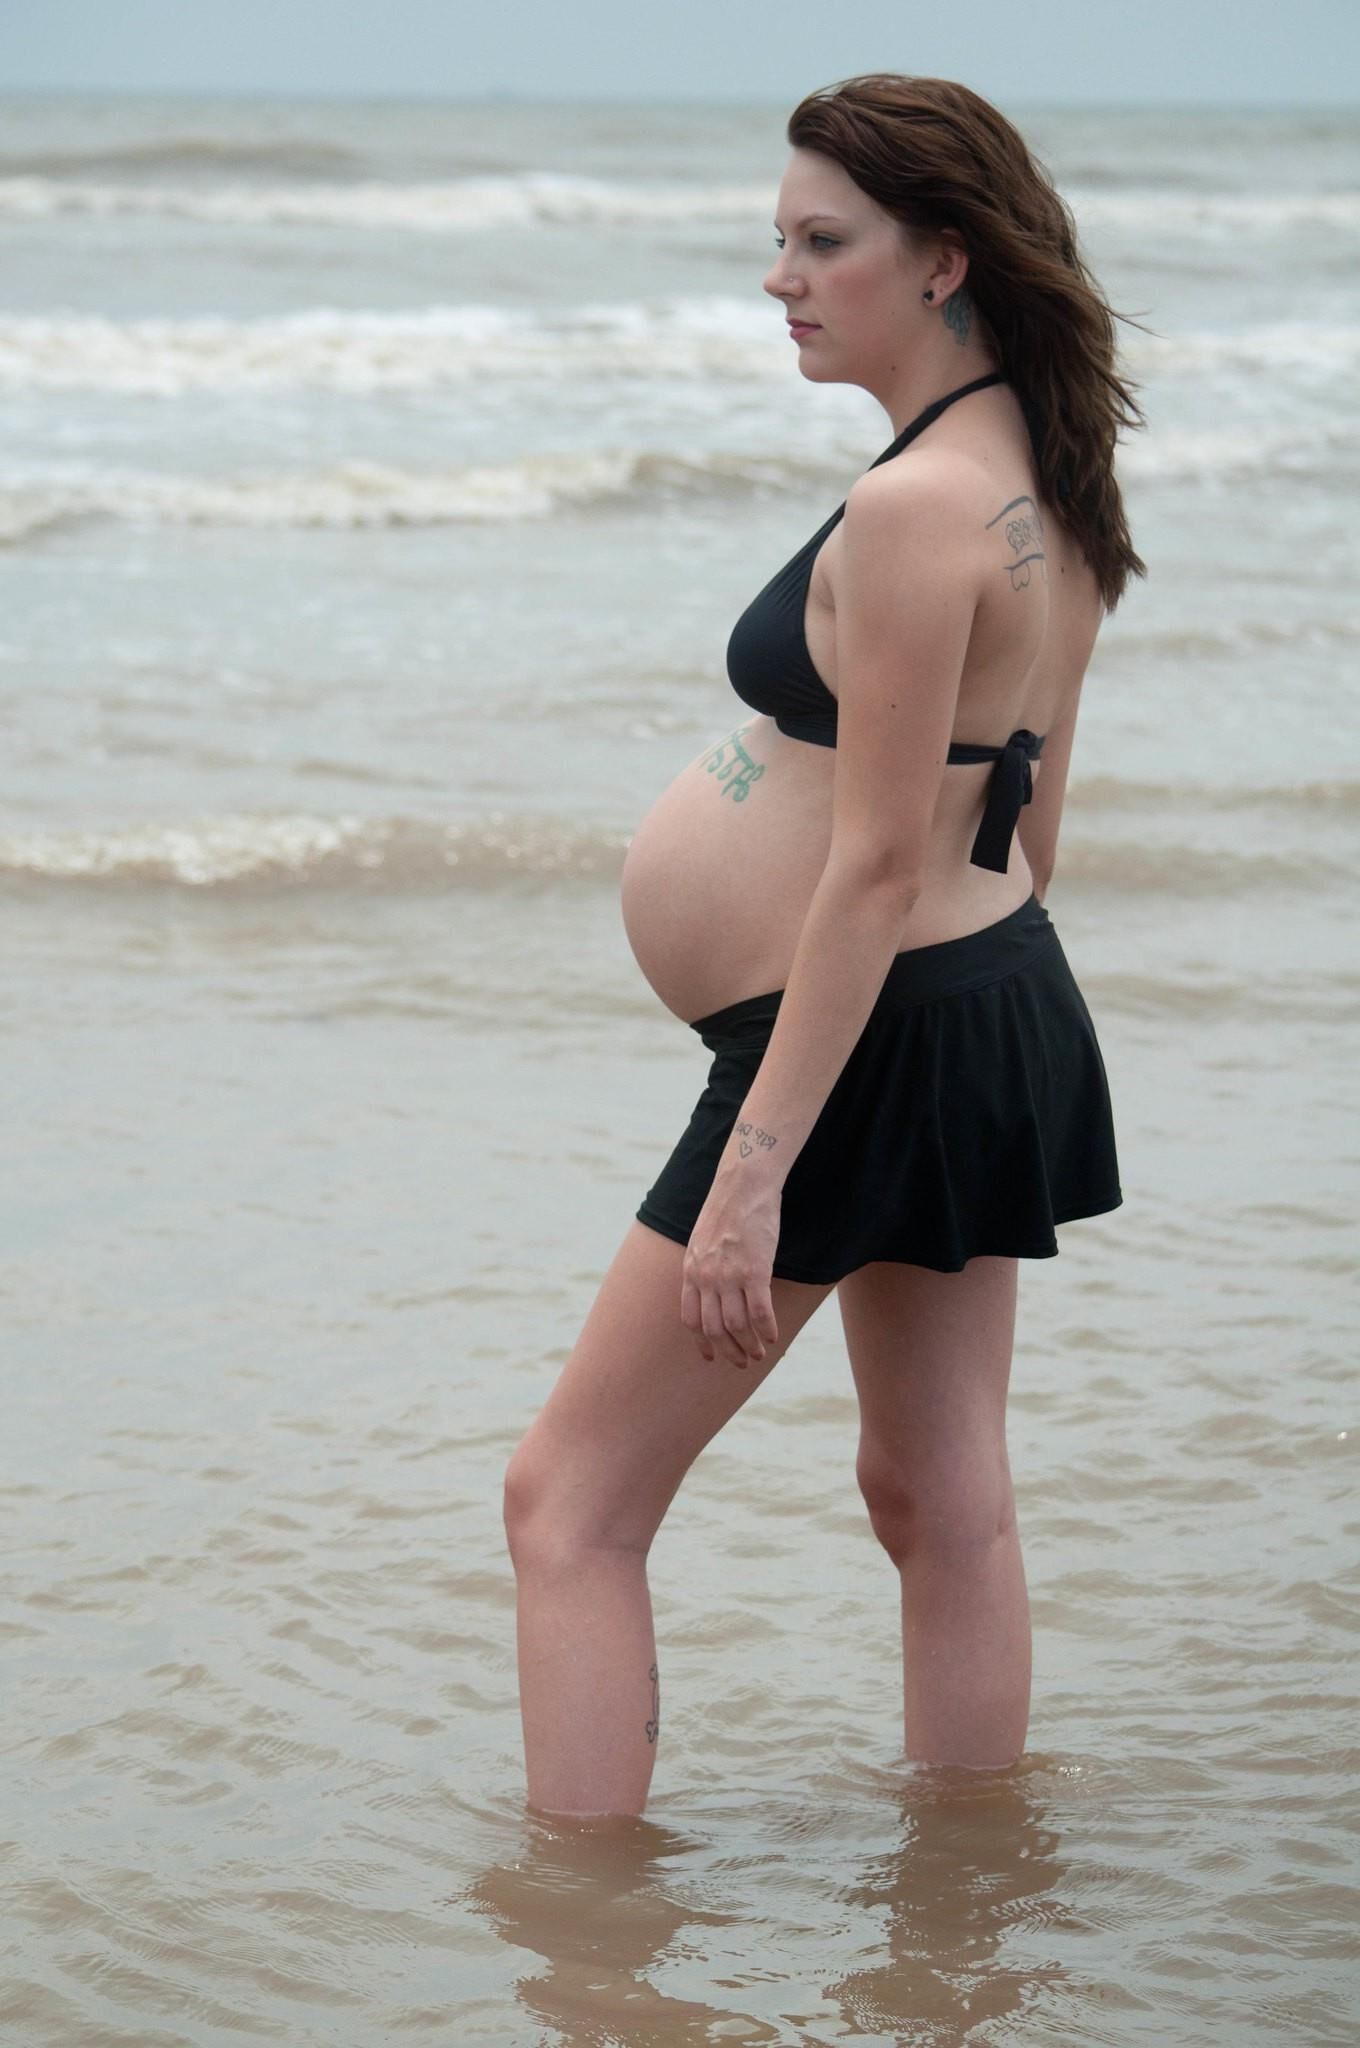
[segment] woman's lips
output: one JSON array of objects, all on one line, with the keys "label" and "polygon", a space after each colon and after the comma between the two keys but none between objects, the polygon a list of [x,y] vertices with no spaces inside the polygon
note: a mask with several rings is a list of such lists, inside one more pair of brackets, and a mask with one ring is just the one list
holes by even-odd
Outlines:
[{"label": "woman's lips", "polygon": [[813,331],[819,331],[817,323],[805,323],[789,319],[788,324],[791,336],[796,340]]}]

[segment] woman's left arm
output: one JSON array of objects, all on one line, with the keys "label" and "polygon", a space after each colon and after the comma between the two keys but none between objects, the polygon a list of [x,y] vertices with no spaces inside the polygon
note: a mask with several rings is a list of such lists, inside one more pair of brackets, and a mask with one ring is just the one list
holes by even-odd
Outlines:
[{"label": "woman's left arm", "polygon": [[980,586],[978,552],[951,458],[922,451],[895,476],[871,470],[851,488],[841,526],[835,621],[838,721],[831,842],[827,860],[804,922],[771,1038],[718,1165],[712,1186],[691,1234],[683,1269],[681,1316],[704,1354],[744,1366],[778,1338],[770,1290],[783,1185],[873,1009],[920,888]]}]

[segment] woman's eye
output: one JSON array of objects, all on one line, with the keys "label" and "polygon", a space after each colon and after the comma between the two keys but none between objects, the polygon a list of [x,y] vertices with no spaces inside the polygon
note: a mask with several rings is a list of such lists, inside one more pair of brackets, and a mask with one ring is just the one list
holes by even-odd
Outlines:
[{"label": "woman's eye", "polygon": [[[810,242],[815,245],[819,243],[831,248],[838,246],[837,239],[823,234],[815,234],[809,237]],[[784,238],[775,236],[775,245],[778,250],[784,249]]]}]

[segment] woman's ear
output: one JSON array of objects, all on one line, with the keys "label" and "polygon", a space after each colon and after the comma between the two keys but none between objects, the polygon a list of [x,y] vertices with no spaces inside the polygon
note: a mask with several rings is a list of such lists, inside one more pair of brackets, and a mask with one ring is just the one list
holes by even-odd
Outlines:
[{"label": "woman's ear", "polygon": [[969,263],[966,247],[957,231],[952,229],[939,230],[936,240],[938,274],[932,273],[929,283],[933,286],[937,301],[950,295],[966,281]]}]

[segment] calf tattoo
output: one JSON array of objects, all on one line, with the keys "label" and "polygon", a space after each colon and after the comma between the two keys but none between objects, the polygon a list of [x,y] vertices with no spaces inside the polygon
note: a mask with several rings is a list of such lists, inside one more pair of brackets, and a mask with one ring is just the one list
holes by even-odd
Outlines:
[{"label": "calf tattoo", "polygon": [[748,1121],[738,1120],[735,1127],[739,1138],[740,1157],[750,1157],[757,1147],[769,1151],[777,1142],[777,1137],[760,1127],[755,1127]]},{"label": "calf tattoo", "polygon": [[659,1683],[658,1666],[654,1663],[648,1671],[652,1687],[652,1716],[645,1725],[646,1737],[650,1745],[656,1742],[659,1729]]},{"label": "calf tattoo", "polygon": [[988,530],[1005,519],[1005,536],[1016,558],[1005,565],[1014,591],[1027,587],[1031,578],[1031,563],[1041,563],[1046,578],[1046,559],[1043,548],[1043,524],[1037,505],[1028,495],[1011,500],[987,525]]}]

